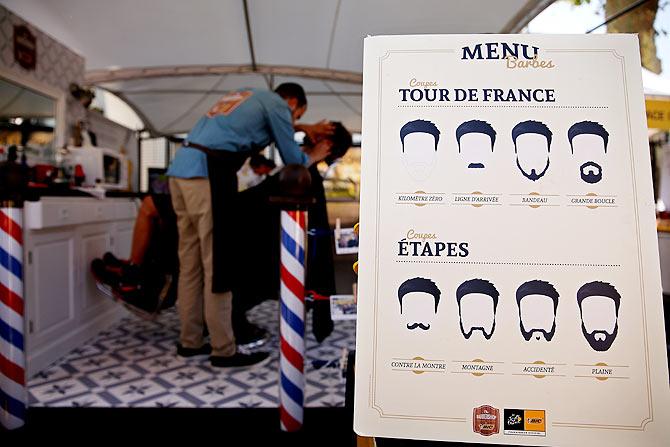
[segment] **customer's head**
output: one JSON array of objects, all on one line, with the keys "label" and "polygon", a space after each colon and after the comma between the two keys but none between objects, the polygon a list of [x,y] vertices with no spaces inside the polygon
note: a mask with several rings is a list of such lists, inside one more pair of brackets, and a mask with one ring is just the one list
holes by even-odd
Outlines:
[{"label": "customer's head", "polygon": [[[330,122],[334,129],[332,135],[323,138],[332,142],[332,146],[329,155],[323,160],[329,165],[330,165],[345,155],[353,143],[352,136],[350,132],[344,127],[342,123],[333,121],[334,122]],[[314,142],[306,135],[303,141],[303,148],[306,153],[309,153],[316,142]]]},{"label": "customer's head", "polygon": [[345,155],[353,143],[351,133],[343,126],[341,122],[334,122],[330,123],[334,126],[334,133],[328,138],[333,142],[329,155],[325,158],[325,162],[329,165]]},{"label": "customer's head", "polygon": [[305,92],[302,86],[296,83],[289,82],[280,84],[274,91],[285,100],[291,109],[292,117],[294,122],[300,119],[307,109],[307,101]]}]

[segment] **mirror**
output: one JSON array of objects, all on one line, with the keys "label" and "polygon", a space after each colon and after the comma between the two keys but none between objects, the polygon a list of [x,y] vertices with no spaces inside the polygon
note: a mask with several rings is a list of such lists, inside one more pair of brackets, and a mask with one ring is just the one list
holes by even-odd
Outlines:
[{"label": "mirror", "polygon": [[56,99],[0,77],[0,158],[4,158],[9,147],[14,145],[23,149],[29,164],[46,163],[53,161],[56,141]]}]

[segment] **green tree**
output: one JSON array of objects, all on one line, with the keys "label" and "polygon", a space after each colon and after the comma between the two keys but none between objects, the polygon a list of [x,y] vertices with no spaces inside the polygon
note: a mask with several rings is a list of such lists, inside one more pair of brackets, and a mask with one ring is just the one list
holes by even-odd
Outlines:
[{"label": "green tree", "polygon": [[[620,17],[607,24],[607,33],[638,33],[639,39],[642,66],[655,73],[661,73],[661,62],[657,55],[655,37],[660,33],[654,27],[657,11],[659,7],[659,0],[648,0]],[[603,5],[606,18],[611,17],[637,1],[638,0],[604,0]],[[574,4],[578,6],[585,3],[589,3],[593,0],[569,0]],[[665,30],[659,31],[665,33]]]}]

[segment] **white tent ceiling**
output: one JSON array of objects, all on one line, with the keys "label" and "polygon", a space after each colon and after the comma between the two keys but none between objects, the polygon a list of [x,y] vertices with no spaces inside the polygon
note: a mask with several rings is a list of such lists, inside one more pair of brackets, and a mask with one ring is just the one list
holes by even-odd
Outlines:
[{"label": "white tent ceiling", "polygon": [[554,0],[151,0],[0,0],[2,4],[85,57],[89,82],[116,93],[131,105],[154,133],[176,133],[188,130],[225,90],[250,86],[266,87],[290,80],[301,83],[308,93],[309,107],[303,121],[315,121],[324,118],[341,121],[352,130],[360,130],[362,51],[364,35],[395,34],[516,32]]}]

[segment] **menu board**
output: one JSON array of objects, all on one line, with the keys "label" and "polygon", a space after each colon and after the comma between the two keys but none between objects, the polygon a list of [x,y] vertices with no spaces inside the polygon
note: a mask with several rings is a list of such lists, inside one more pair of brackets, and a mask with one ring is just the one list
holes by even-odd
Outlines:
[{"label": "menu board", "polygon": [[635,35],[562,36],[534,35],[371,36],[365,39],[360,254],[354,428],[360,435],[521,445],[670,445],[670,400],[657,237],[638,43]]}]

